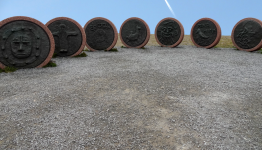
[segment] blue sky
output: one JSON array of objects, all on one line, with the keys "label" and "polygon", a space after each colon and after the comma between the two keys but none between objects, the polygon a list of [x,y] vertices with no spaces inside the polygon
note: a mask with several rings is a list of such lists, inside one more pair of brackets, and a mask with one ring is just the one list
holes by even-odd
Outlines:
[{"label": "blue sky", "polygon": [[127,19],[131,17],[138,17],[146,21],[150,28],[151,34],[153,34],[157,23],[162,19],[168,17],[173,17],[179,20],[182,24],[184,26],[185,34],[189,36],[192,25],[200,18],[207,17],[214,19],[220,24],[222,31],[222,35],[230,35],[235,24],[240,20],[247,17],[253,17],[262,20],[262,0],[168,0],[168,1],[174,12],[175,16],[171,13],[164,0],[0,0],[0,21],[13,16],[26,16],[34,18],[45,24],[50,20],[56,17],[68,17],[74,19],[83,26],[84,26],[87,21],[95,17],[103,17],[112,21],[115,25],[118,31],[119,31],[121,24]]}]

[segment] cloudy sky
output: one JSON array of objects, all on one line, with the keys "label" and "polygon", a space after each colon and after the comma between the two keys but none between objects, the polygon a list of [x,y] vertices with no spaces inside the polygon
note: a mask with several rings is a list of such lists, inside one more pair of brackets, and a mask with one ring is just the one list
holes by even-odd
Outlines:
[{"label": "cloudy sky", "polygon": [[[146,21],[150,28],[151,33],[153,34],[157,23],[162,19],[168,17],[173,17],[180,21],[184,27],[185,31],[185,34],[189,35],[191,28],[195,21],[201,18],[206,17],[214,19],[220,24],[222,31],[222,35],[230,35],[235,24],[240,20],[244,18],[251,17],[262,20],[262,0],[167,0],[170,6],[169,8],[165,0],[0,0],[0,21],[13,16],[26,16],[34,18],[45,24],[50,20],[56,17],[68,17],[75,20],[84,26],[87,21],[95,17],[103,17],[112,21],[119,31],[121,24],[127,19],[131,17],[138,17]],[[174,13],[170,12],[171,7]]]}]

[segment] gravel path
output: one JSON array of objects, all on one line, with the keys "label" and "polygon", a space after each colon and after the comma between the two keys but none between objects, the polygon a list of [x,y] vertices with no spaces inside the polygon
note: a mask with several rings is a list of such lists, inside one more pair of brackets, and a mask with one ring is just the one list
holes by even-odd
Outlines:
[{"label": "gravel path", "polygon": [[119,52],[87,52],[88,56],[81,58],[54,58],[58,66],[54,68],[32,69],[19,70],[12,73],[0,73],[0,149],[110,149],[189,149],[230,149],[234,150],[251,149],[262,149],[262,54],[239,51],[232,49],[204,49],[191,46],[180,46],[176,48],[165,48],[154,46],[146,46],[146,49],[130,49],[118,47]]}]

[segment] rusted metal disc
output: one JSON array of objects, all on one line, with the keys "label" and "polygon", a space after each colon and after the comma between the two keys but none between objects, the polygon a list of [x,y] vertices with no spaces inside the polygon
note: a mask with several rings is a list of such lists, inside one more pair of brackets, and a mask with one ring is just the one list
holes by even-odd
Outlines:
[{"label": "rusted metal disc", "polygon": [[217,45],[219,42],[221,38],[221,29],[219,25],[215,20],[208,18],[202,18],[195,22],[191,30],[191,39],[194,45],[198,47],[209,48],[211,48]]},{"label": "rusted metal disc", "polygon": [[141,19],[136,17],[132,17],[124,21],[120,29],[120,38],[122,42],[126,47],[133,48],[140,48],[144,46],[148,43],[150,36],[150,31],[149,27],[145,21]]},{"label": "rusted metal disc", "polygon": [[232,31],[231,38],[234,45],[237,49],[245,51],[252,51],[259,50],[262,46],[262,23],[260,20],[253,18],[247,18],[240,20],[234,27]]},{"label": "rusted metal disc", "polygon": [[85,46],[85,40],[86,38],[85,33],[81,25],[73,19],[65,17],[57,17],[47,22],[46,25],[52,33],[55,40],[55,51],[56,55],[61,56],[59,57],[75,56],[81,53]]},{"label": "rusted metal disc", "polygon": [[44,24],[37,20],[32,18],[21,16],[17,16],[15,17],[11,17],[4,20],[0,22],[0,68],[4,69],[7,66],[18,68],[18,69],[23,68],[32,68],[37,67],[39,68],[45,66],[51,59],[53,55],[55,46],[54,40],[52,34],[48,28]]},{"label": "rusted metal disc", "polygon": [[116,28],[114,24],[109,20],[105,18],[99,17],[97,17],[90,20],[85,24],[84,29],[86,36],[86,45],[91,51],[102,50],[108,50],[112,49],[115,45],[118,39],[118,33]]},{"label": "rusted metal disc", "polygon": [[182,41],[184,37],[184,29],[182,25],[179,21],[174,18],[164,18],[158,23],[155,29],[155,38],[159,45],[163,46],[164,47],[175,47],[179,45]]}]

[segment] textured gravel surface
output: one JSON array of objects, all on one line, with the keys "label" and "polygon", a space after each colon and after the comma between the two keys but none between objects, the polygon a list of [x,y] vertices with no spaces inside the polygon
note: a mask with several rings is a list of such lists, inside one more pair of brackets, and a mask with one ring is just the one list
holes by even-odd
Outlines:
[{"label": "textured gravel surface", "polygon": [[117,149],[206,149],[230,149],[234,150],[251,149],[262,149],[262,54],[239,51],[232,49],[204,49],[191,46],[180,46],[176,48],[166,48],[155,46],[147,46],[146,49],[130,49],[118,47],[119,52],[87,52],[88,56],[81,58],[54,58],[58,66],[54,68],[30,69],[19,70],[12,73],[0,73],[0,149]]}]

